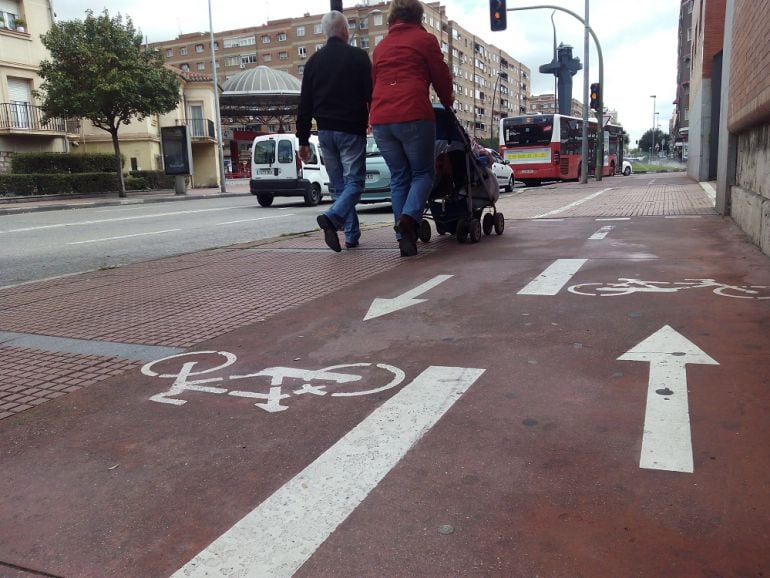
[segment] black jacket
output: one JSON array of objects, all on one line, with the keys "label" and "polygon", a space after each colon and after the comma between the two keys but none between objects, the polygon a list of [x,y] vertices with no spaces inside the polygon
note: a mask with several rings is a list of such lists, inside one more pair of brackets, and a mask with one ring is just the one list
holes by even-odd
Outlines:
[{"label": "black jacket", "polygon": [[367,132],[369,107],[372,91],[371,62],[367,53],[363,50],[344,43],[339,37],[328,38],[326,45],[310,57],[305,66],[302,82],[301,93],[297,119],[297,134],[300,145],[307,145],[310,134],[312,118],[315,117],[318,130],[333,130],[363,135]]}]

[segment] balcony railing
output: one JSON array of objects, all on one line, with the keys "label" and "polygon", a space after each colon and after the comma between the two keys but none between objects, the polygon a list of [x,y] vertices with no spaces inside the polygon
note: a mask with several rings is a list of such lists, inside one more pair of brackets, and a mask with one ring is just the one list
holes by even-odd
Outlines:
[{"label": "balcony railing", "polygon": [[80,124],[79,119],[69,119],[61,117],[51,118],[46,122],[42,121],[43,113],[40,107],[22,102],[0,103],[0,130],[11,129],[15,131],[44,132],[75,134],[79,132]]},{"label": "balcony railing", "polygon": [[215,126],[213,121],[205,118],[188,118],[185,120],[177,120],[177,125],[187,125],[189,130],[190,137],[193,139],[207,139],[216,140]]}]

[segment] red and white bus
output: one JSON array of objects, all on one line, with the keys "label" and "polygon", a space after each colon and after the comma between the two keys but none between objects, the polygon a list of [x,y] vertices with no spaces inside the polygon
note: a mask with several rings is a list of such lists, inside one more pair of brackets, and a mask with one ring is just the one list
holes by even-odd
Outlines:
[{"label": "red and white bus", "polygon": [[[517,180],[523,181],[527,186],[537,185],[544,181],[580,179],[582,156],[582,119],[558,114],[533,114],[500,119],[500,154],[513,168]],[[622,162],[623,130],[620,125],[609,124],[604,127],[604,158],[602,174],[606,176],[615,175]],[[589,120],[588,139],[588,158],[589,174],[594,175],[594,166],[597,125],[596,120]]]}]

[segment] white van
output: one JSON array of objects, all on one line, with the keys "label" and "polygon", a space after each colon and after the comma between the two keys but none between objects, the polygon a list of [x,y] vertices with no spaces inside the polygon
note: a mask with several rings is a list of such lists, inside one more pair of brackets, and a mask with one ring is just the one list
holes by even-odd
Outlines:
[{"label": "white van", "polygon": [[306,205],[315,207],[322,199],[324,194],[329,194],[329,179],[323,160],[317,136],[311,134],[310,141],[311,157],[308,163],[303,163],[298,156],[299,142],[294,134],[270,134],[257,136],[254,140],[252,148],[250,192],[256,196],[260,206],[269,207],[276,196],[303,196]]}]

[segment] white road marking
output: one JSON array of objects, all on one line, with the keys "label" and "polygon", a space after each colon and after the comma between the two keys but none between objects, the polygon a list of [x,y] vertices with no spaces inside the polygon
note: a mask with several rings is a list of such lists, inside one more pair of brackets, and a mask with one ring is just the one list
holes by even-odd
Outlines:
[{"label": "white road marking", "polygon": [[586,263],[587,259],[558,259],[547,268],[536,278],[518,292],[521,295],[556,295],[570,280],[575,273]]},{"label": "white road marking", "polygon": [[565,220],[562,218],[546,219],[548,218],[543,219],[535,217],[536,221],[537,222],[541,223],[546,222],[562,222]]},{"label": "white road marking", "polygon": [[632,219],[629,217],[614,217],[612,218],[597,218],[594,220],[599,221],[628,221]]},{"label": "white road marking", "polygon": [[640,468],[692,473],[694,472],[689,414],[686,363],[720,365],[694,344],[669,326],[666,325],[617,359],[650,362],[650,369],[640,464]]},{"label": "white road marking", "polygon": [[356,508],[402,458],[483,373],[483,369],[431,366],[376,410],[302,471],[175,573],[173,577],[200,576],[292,576],[315,551]]},{"label": "white road marking", "polygon": [[151,232],[141,233],[126,235],[103,238],[87,240],[83,241],[71,242],[67,243],[67,245],[77,245],[93,243],[123,239],[144,236],[162,234],[181,231],[181,229],[174,229],[170,230],[166,230]]},{"label": "white road marking", "polygon": [[388,314],[407,307],[424,302],[427,299],[417,299],[416,297],[426,292],[452,277],[452,275],[438,275],[430,280],[392,299],[375,298],[370,307],[363,320],[367,320]]},{"label": "white road marking", "polygon": [[611,231],[615,227],[611,225],[607,225],[602,227],[591,236],[590,235],[589,240],[601,240],[605,238]]},{"label": "white road marking", "polygon": [[69,223],[63,223],[30,227],[0,231],[0,234],[11,233],[26,232],[49,229],[80,226],[96,224],[117,222],[142,219],[165,217],[177,215],[200,213],[205,212],[222,211],[240,209],[240,207],[222,207],[220,208],[215,208],[180,211],[142,215],[127,216],[118,218],[113,218],[92,220]]},{"label": "white road marking", "polygon": [[246,222],[258,221],[262,220],[282,218],[287,217],[293,216],[296,214],[290,213],[288,214],[276,215],[264,217],[260,217],[245,219],[223,222],[217,223],[216,226],[241,223]]},{"label": "white road marking", "polygon": [[657,179],[655,179],[655,178],[651,180],[648,184],[651,185],[655,183]]},{"label": "white road marking", "polygon": [[703,215],[668,215],[663,218],[667,219],[701,219]]},{"label": "white road marking", "polygon": [[713,207],[716,203],[716,191],[710,182],[704,181],[699,183],[701,187],[709,198]]},{"label": "white road marking", "polygon": [[535,219],[539,219],[553,215],[557,214],[570,209],[586,202],[608,191],[612,190],[611,187],[599,191],[585,197],[567,205],[553,210],[543,214],[532,217]]}]

